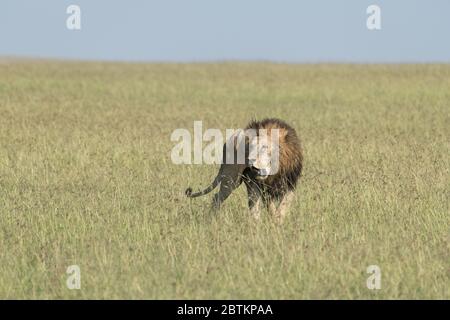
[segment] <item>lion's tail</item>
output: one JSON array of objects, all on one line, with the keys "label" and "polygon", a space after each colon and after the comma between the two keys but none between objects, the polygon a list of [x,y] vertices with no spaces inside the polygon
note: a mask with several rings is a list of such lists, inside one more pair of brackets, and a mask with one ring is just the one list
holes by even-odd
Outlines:
[{"label": "lion's tail", "polygon": [[186,196],[190,198],[193,198],[208,194],[209,193],[217,187],[220,182],[220,175],[217,175],[217,176],[210,186],[209,186],[205,189],[202,191],[194,193],[192,193],[192,188],[187,188],[185,192]]}]

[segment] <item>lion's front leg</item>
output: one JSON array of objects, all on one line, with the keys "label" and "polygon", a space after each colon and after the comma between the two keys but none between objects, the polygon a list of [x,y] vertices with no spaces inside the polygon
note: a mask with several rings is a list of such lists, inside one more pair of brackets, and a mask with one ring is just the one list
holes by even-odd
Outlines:
[{"label": "lion's front leg", "polygon": [[248,203],[250,211],[253,217],[257,220],[259,219],[261,214],[262,200],[262,195],[261,190],[260,190],[258,185],[254,183],[246,183],[248,195]]},{"label": "lion's front leg", "polygon": [[278,207],[276,205],[274,201],[275,200],[271,200],[268,205],[269,206],[269,210],[274,218],[278,221],[276,222],[282,223],[284,219],[292,201],[294,197],[294,192],[290,191],[285,195],[284,195],[279,204]]}]

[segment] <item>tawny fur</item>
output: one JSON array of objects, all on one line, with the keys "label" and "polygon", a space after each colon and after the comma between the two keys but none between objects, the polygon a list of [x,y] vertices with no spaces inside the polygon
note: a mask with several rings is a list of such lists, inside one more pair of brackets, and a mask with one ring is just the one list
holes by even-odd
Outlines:
[{"label": "tawny fur", "polygon": [[[220,184],[220,190],[214,197],[213,208],[218,209],[223,201],[244,181],[247,188],[250,210],[257,219],[260,214],[260,208],[263,203],[277,219],[282,220],[286,212],[293,197],[296,186],[302,172],[303,164],[303,154],[301,144],[295,130],[285,122],[279,119],[272,118],[259,121],[251,121],[245,129],[256,129],[257,135],[260,129],[265,129],[270,138],[272,129],[279,129],[279,167],[278,172],[274,175],[269,176],[264,180],[259,180],[255,178],[255,173],[248,165],[228,164],[222,164],[219,173],[212,184],[204,190],[193,195],[191,187],[186,190],[187,197],[197,197],[211,192],[216,186]],[[225,143],[224,150],[227,148]]]},{"label": "tawny fur", "polygon": [[[270,176],[265,181],[254,181],[264,192],[264,196],[278,200],[282,197],[289,191],[294,190],[303,168],[303,154],[301,144],[295,130],[285,122],[279,119],[272,118],[259,121],[251,121],[245,129],[266,129],[269,137],[271,133],[271,129],[279,129],[279,169],[277,174]],[[248,167],[244,172],[244,176],[249,171]]]}]

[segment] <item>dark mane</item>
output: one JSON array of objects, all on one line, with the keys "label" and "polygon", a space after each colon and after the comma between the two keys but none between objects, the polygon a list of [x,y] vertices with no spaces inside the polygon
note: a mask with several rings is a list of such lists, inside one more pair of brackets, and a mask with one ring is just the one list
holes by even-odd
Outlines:
[{"label": "dark mane", "polygon": [[295,129],[282,120],[275,118],[267,118],[260,121],[253,120],[247,125],[246,129],[281,129],[282,134],[280,136],[280,155],[279,160],[280,167],[277,174],[268,178],[262,182],[258,182],[261,188],[265,190],[270,197],[275,198],[281,198],[288,191],[295,189],[302,172],[303,166],[303,156],[301,144],[296,132]]}]

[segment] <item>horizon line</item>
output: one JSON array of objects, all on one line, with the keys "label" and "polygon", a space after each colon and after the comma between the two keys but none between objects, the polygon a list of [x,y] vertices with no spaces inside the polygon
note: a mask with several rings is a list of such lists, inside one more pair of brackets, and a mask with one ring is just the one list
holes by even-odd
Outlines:
[{"label": "horizon line", "polygon": [[0,61],[4,60],[13,61],[31,61],[52,62],[50,61],[61,62],[112,63],[137,64],[205,64],[248,63],[298,65],[331,64],[335,64],[374,65],[390,65],[397,64],[401,65],[414,64],[422,65],[431,64],[450,64],[450,60],[379,60],[374,61],[354,60],[307,60],[301,61],[266,59],[235,59],[231,58],[215,59],[183,59],[179,60],[167,59],[114,59],[106,58],[102,59],[94,58],[78,58],[54,56],[22,55],[4,55],[0,54]]}]

